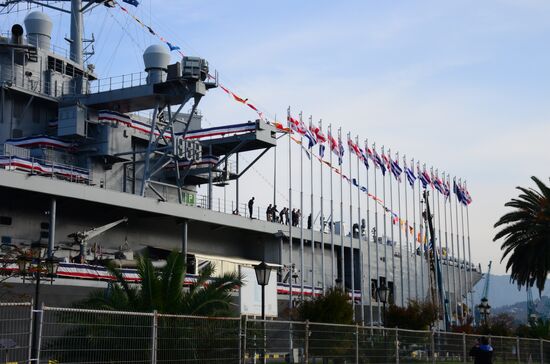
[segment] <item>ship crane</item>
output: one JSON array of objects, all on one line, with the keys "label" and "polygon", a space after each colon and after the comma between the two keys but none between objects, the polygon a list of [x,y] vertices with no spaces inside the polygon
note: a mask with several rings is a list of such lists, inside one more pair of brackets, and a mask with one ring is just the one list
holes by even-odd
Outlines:
[{"label": "ship crane", "polygon": [[78,244],[80,247],[80,254],[79,258],[82,262],[84,260],[85,252],[85,248],[89,240],[100,235],[122,223],[128,222],[128,218],[124,217],[124,218],[96,228],[93,228],[88,230],[75,232],[68,235],[68,237],[74,239],[74,244]]},{"label": "ship crane", "polygon": [[428,255],[430,271],[430,281],[432,301],[436,307],[440,306],[446,330],[450,330],[451,319],[450,316],[450,311],[448,305],[448,298],[445,293],[445,289],[443,283],[443,278],[439,254],[437,250],[435,238],[435,231],[433,221],[433,217],[431,213],[429,202],[429,195],[428,191],[424,191],[424,200],[426,204],[426,210],[423,214],[424,219],[428,222],[428,228],[430,245],[428,251]]},{"label": "ship crane", "polygon": [[492,261],[490,261],[488,265],[488,269],[484,286],[482,293],[482,295],[478,309],[481,316],[482,322],[486,324],[488,316],[489,316],[491,307],[488,300],[490,284],[490,275],[491,271]]}]

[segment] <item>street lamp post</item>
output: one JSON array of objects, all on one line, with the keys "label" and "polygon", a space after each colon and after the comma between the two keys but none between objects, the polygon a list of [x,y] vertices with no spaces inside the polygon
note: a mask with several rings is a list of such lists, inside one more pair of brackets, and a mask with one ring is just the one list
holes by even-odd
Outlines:
[{"label": "street lamp post", "polygon": [[389,291],[388,287],[384,284],[383,284],[377,289],[378,297],[380,301],[383,305],[383,321],[384,327],[386,324],[386,305],[388,298]]},{"label": "street lamp post", "polygon": [[266,346],[265,323],[266,316],[265,313],[265,286],[268,285],[270,277],[271,269],[263,260],[260,264],[254,266],[255,271],[258,285],[260,285],[262,290],[261,297],[261,311],[263,331],[263,342],[262,359],[262,363],[266,364]]},{"label": "street lamp post", "polygon": [[491,307],[488,302],[488,300],[485,296],[481,299],[481,303],[478,306],[478,307],[482,321],[486,326],[488,323],[488,316],[490,315],[491,311]]},{"label": "street lamp post", "polygon": [[37,361],[38,355],[38,331],[40,292],[41,278],[43,273],[52,278],[57,272],[60,260],[52,255],[45,257],[44,258],[43,253],[47,247],[39,243],[33,243],[28,254],[25,254],[19,257],[17,261],[20,275],[25,279],[26,274],[29,273],[35,277],[34,314],[32,328],[32,337],[31,354],[33,359]]}]

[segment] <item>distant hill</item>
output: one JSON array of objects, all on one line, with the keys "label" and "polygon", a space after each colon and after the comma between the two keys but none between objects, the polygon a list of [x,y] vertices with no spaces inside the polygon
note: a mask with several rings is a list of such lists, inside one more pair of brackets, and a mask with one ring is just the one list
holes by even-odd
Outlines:
[{"label": "distant hill", "polygon": [[[501,306],[497,308],[492,310],[493,315],[504,313],[510,314],[514,318],[517,323],[526,323],[528,315],[527,312],[527,302],[523,301],[510,305]],[[547,296],[542,296],[542,298],[534,297],[535,309],[538,317],[542,317],[546,318],[550,317],[550,298]]]},{"label": "distant hill", "polygon": [[[491,275],[490,282],[489,295],[488,299],[491,306],[495,308],[512,305],[519,302],[527,302],[527,294],[525,288],[519,291],[517,285],[510,283],[510,279],[508,275]],[[480,302],[481,296],[485,283],[485,278],[482,278],[475,287],[474,300],[476,305]],[[550,284],[547,279],[546,290],[542,292],[542,295],[550,296]],[[532,290],[533,297],[536,301],[539,297],[538,291],[536,288]]]}]

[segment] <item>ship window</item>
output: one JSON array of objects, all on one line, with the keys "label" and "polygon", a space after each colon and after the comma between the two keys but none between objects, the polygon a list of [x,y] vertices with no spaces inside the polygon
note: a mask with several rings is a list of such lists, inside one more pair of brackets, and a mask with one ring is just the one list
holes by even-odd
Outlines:
[{"label": "ship window", "polygon": [[73,77],[74,77],[74,70],[75,70],[74,66],[68,63],[67,62],[66,69],[66,75]]},{"label": "ship window", "polygon": [[61,73],[63,73],[63,61],[60,60],[56,58],[49,56],[48,59],[48,69],[51,70]]},{"label": "ship window", "polygon": [[12,242],[11,236],[2,236],[1,239],[1,244],[4,245],[10,245]]},{"label": "ship window", "polygon": [[0,225],[11,225],[12,223],[12,218],[8,216],[0,216]]},{"label": "ship window", "polygon": [[49,230],[49,228],[50,224],[47,222],[43,222],[40,224],[40,228],[43,230]]},{"label": "ship window", "polygon": [[378,301],[377,286],[377,280],[375,279],[371,279],[371,299]]}]

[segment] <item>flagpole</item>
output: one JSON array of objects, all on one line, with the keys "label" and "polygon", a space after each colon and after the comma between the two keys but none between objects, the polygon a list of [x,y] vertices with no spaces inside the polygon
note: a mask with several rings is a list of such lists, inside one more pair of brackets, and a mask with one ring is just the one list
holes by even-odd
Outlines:
[{"label": "flagpole", "polygon": [[[472,311],[474,308],[474,301],[473,292],[474,294],[473,287],[473,274],[472,269],[473,271],[471,256],[470,234],[469,215],[469,203],[468,201],[465,207],[466,213],[467,235],[468,244],[468,248],[470,271],[470,276],[471,298],[471,303]],[[475,315],[473,315],[473,322],[474,326],[476,324]],[[467,188],[466,181],[464,181],[464,188],[467,192]]]},{"label": "flagpole", "polygon": [[[446,273],[446,292],[449,292],[451,287],[450,283],[449,260],[449,251],[447,242],[445,236],[445,251]],[[438,215],[438,225],[440,244],[442,247],[443,243],[443,239],[441,231],[441,209],[440,204],[441,192],[439,192],[437,201]],[[437,169],[436,171],[436,175],[438,182],[444,185],[439,187],[445,191],[445,185],[444,180],[439,179],[439,174]],[[448,305],[450,308],[450,295],[445,293],[445,289],[444,294],[447,299]],[[440,260],[443,261],[443,251],[441,250],[442,254],[441,255],[442,259]],[[452,313],[452,309],[449,314],[450,316]],[[452,317],[450,317],[450,318],[452,322]],[[444,171],[443,174],[444,176]],[[445,204],[445,199],[444,202]]]},{"label": "flagpole", "polygon": [[[437,205],[438,227],[438,233],[440,250],[439,255],[440,258],[439,261],[441,268],[441,287],[443,288],[441,294],[442,299],[442,303],[444,306],[445,313],[450,306],[449,297],[447,293],[450,289],[449,273],[448,256],[448,250],[446,246],[445,255],[443,253],[443,240],[441,230],[441,209],[440,200],[442,192],[440,190],[445,188],[441,184],[442,182],[439,178],[439,172],[437,168],[435,172],[437,182],[439,186],[437,197]],[[444,279],[443,274],[443,270],[442,266],[445,256],[446,264],[446,280]],[[447,322],[447,315],[445,315],[445,322]],[[450,325],[450,322],[446,324]],[[450,319],[450,312],[449,317]]]},{"label": "flagpole", "polygon": [[[451,320],[453,320],[453,312],[456,312],[456,293],[455,270],[453,265],[454,253],[454,249],[451,241],[451,248],[449,251],[448,236],[447,209],[447,204],[448,206],[451,197],[450,194],[451,193],[449,185],[448,180],[445,173],[443,171],[443,182],[449,195],[445,197],[443,207],[444,205],[444,230],[445,242],[447,253],[447,272],[448,276],[447,280],[450,282],[452,276],[452,285],[449,283],[448,291],[451,291],[451,287],[454,294],[454,304],[453,301],[453,296],[449,294],[449,302],[451,309]],[[449,273],[449,269],[452,271]]]},{"label": "flagpole", "polygon": [[[293,287],[292,281],[293,277],[293,249],[292,226],[292,221],[290,221],[288,225],[289,241],[289,306],[289,319],[291,318],[293,305],[292,303]],[[290,106],[287,111],[288,134],[289,138],[288,148],[289,159],[288,163],[289,169],[289,211],[288,213],[291,218],[292,216],[291,212],[292,210],[292,138],[291,140],[292,130],[290,118]]]},{"label": "flagpole", "polygon": [[[386,286],[389,290],[389,279],[388,275],[387,256],[387,233],[386,224],[387,214],[386,197],[385,193],[386,189],[385,178],[385,173],[383,173],[382,184],[383,182],[383,202],[384,200],[383,209],[383,232],[384,238],[383,236],[384,256],[384,271],[386,283],[385,282]],[[384,155],[384,145],[381,149],[381,154]],[[394,280],[393,276],[392,278],[393,282]],[[395,288],[395,283],[394,286]],[[389,292],[392,293],[394,292]]]},{"label": "flagpole", "polygon": [[274,154],[273,179],[273,206],[277,205],[276,204],[276,196],[277,176],[277,145],[275,145],[274,150]]},{"label": "flagpole", "polygon": [[[432,246],[432,254],[434,254],[434,263],[436,264],[434,267],[435,287],[436,295],[438,302],[441,298],[443,293],[439,290],[440,286],[439,282],[440,278],[438,274],[439,267],[439,262],[438,255],[441,249],[441,243],[438,237],[434,236],[433,238],[434,243]],[[432,180],[432,206],[435,213],[435,192],[433,186],[434,175],[433,171],[433,167],[430,167],[430,176]],[[444,302],[442,299],[440,303],[442,312],[444,312]],[[435,236],[435,224],[434,226],[434,234]],[[443,287],[443,282],[441,282],[441,287]],[[439,250],[437,246],[439,242]],[[432,219],[433,222],[433,216]]]},{"label": "flagpole", "polygon": [[[313,213],[314,209],[314,196],[313,173],[313,145],[310,149],[310,201],[311,231],[311,252],[312,256],[311,260],[312,268],[311,276],[312,296],[313,298],[315,295],[315,289],[316,285],[315,278],[315,250],[314,227],[314,217]],[[309,126],[310,132],[312,129],[312,115],[309,118]]]},{"label": "flagpole", "polygon": [[[388,148],[388,155],[387,153],[388,161],[389,182],[390,198],[390,216],[391,220],[390,227],[391,247],[391,251],[392,257],[391,256],[392,268],[392,278],[394,283],[393,287],[394,287],[393,291],[395,292],[398,285],[396,284],[397,278],[396,274],[395,253],[395,247],[394,230],[395,220],[393,206],[393,199],[392,174],[393,174],[391,166],[391,161],[392,159],[391,154],[391,150],[392,149]],[[403,292],[402,281],[400,283],[400,289],[401,297]],[[396,301],[394,292],[394,302]]]},{"label": "flagpole", "polygon": [[461,266],[460,243],[459,231],[458,216],[458,196],[455,189],[456,185],[456,177],[453,177],[453,190],[455,193],[455,216],[456,238],[457,256],[458,260],[457,264],[458,270],[458,276],[459,288],[460,300],[459,304],[460,304],[461,319],[462,323],[466,323],[463,307],[463,296],[462,281]]},{"label": "flagpole", "polygon": [[[402,291],[401,299],[402,307],[406,306],[405,305],[404,294],[404,288],[403,255],[402,227],[402,223],[401,198],[401,180],[397,180],[398,198],[398,211],[399,215],[398,220],[399,238],[400,254],[400,275]],[[407,299],[410,300],[410,279],[409,270],[410,266],[409,257],[409,249],[408,244],[405,252],[407,260]],[[396,154],[396,161],[398,164],[399,158],[399,151]],[[408,222],[406,222],[405,227],[408,231]]]},{"label": "flagpole", "polygon": [[[373,321],[372,296],[372,286],[371,263],[371,243],[369,242],[370,232],[370,202],[369,195],[370,191],[369,176],[369,168],[366,168],[366,177],[367,197],[366,201],[367,211],[367,216],[366,221],[367,227],[366,231],[367,253],[367,268],[368,276],[367,274],[368,281],[368,285],[369,309],[369,319],[371,326]],[[365,152],[368,159],[368,155],[369,157],[368,148],[368,138],[365,141]]]},{"label": "flagpole", "polygon": [[[359,236],[358,251],[359,249],[359,260],[360,290],[360,296],[361,318],[361,322],[363,325],[365,321],[364,308],[364,285],[363,262],[362,256],[363,251],[362,247],[363,243],[362,233],[361,210],[361,196],[360,171],[360,156],[356,154],[357,166],[357,198],[358,203],[357,212],[358,216]],[[356,144],[358,147],[358,136],[356,136]]]},{"label": "flagpole", "polygon": [[[331,169],[330,174],[330,219],[331,217],[330,224],[330,233],[331,255],[331,281],[330,283],[332,287],[336,281],[335,272],[335,257],[334,234],[334,222],[333,189],[333,174]],[[333,158],[332,143],[330,152],[329,150],[330,158],[330,164],[332,169],[333,163]],[[331,143],[333,139],[332,132],[332,127],[329,123],[329,132]]]},{"label": "flagpole", "polygon": [[[320,197],[320,208],[321,238],[320,236],[321,244],[321,260],[322,282],[322,290],[324,294],[326,291],[325,268],[325,248],[324,241],[325,225],[324,208],[323,191],[324,193],[323,184],[323,170],[324,150],[321,156],[319,152],[320,160],[320,190],[321,188]],[[319,120],[319,129],[322,134],[322,120]],[[321,148],[322,143],[319,147]]]},{"label": "flagpole", "polygon": [[[422,300],[423,302],[426,298],[424,267],[425,253],[424,238],[424,228],[422,216],[422,206],[421,208],[422,201],[421,186],[422,182],[418,182],[418,194],[419,198],[418,200],[419,206],[418,204],[419,212],[419,236],[418,234],[419,239],[421,256],[420,262],[421,276],[421,288]],[[417,160],[417,174],[420,174],[419,162]]]},{"label": "flagpole", "polygon": [[345,255],[344,247],[343,224],[343,170],[342,166],[343,162],[343,157],[341,151],[343,147],[341,137],[341,127],[338,130],[339,154],[340,180],[340,232],[341,254],[341,279],[342,289],[344,293],[346,292],[345,285]]},{"label": "flagpole", "polygon": [[[377,288],[379,285],[380,278],[379,267],[379,261],[378,226],[378,203],[375,199],[375,223],[374,232],[373,236],[376,249],[376,280]],[[378,322],[380,327],[381,319],[381,306],[379,302],[379,298],[377,294],[376,300],[378,303]],[[375,170],[374,173],[374,184],[375,198],[378,198],[377,189],[377,175]],[[375,143],[373,143],[373,153],[376,153],[375,147]]]},{"label": "flagpole", "polygon": [[[300,278],[301,296],[301,300],[304,301],[304,249],[303,226],[303,136],[301,137],[300,152],[301,150],[300,157],[300,212],[299,216],[300,232]],[[299,116],[300,120],[300,124],[303,125],[302,112],[300,112]]]},{"label": "flagpole", "polygon": [[[411,301],[411,291],[410,268],[410,261],[411,249],[409,240],[410,230],[408,216],[408,202],[407,183],[409,183],[407,173],[407,169],[406,154],[403,157],[403,162],[406,180],[405,181],[406,183],[404,187],[405,207],[405,228],[406,226],[405,234],[405,238],[407,247],[406,252],[407,250],[407,273],[408,295],[408,300]],[[416,253],[413,248],[412,253],[414,253],[416,258]],[[413,231],[414,234],[414,228]]]},{"label": "flagpole", "polygon": [[[471,289],[471,282],[467,284],[468,280],[468,277],[466,263],[466,251],[465,238],[464,217],[463,210],[463,206],[462,202],[460,206],[461,216],[461,225],[462,239],[463,253],[464,269],[464,273],[465,291],[464,289],[466,303],[468,303],[468,293]],[[459,180],[459,189],[461,186],[461,180]],[[473,305],[470,309],[471,310],[473,309]]]},{"label": "flagpole", "polygon": [[[412,249],[414,256],[414,270],[415,292],[415,299],[417,302],[419,298],[418,285],[418,277],[417,254],[417,241],[416,212],[416,203],[414,185],[414,180],[412,186],[411,184],[412,194],[413,220],[413,230]],[[412,157],[411,161],[411,165],[410,169],[414,174],[414,160]]]},{"label": "flagpole", "polygon": [[356,317],[355,306],[355,272],[354,255],[353,232],[353,208],[352,203],[353,199],[352,194],[353,193],[352,188],[353,185],[352,180],[352,156],[353,152],[350,144],[351,140],[351,136],[348,131],[347,139],[348,137],[349,161],[349,193],[350,199],[349,204],[350,238],[350,262],[351,284],[352,300],[353,316],[354,322]]}]

